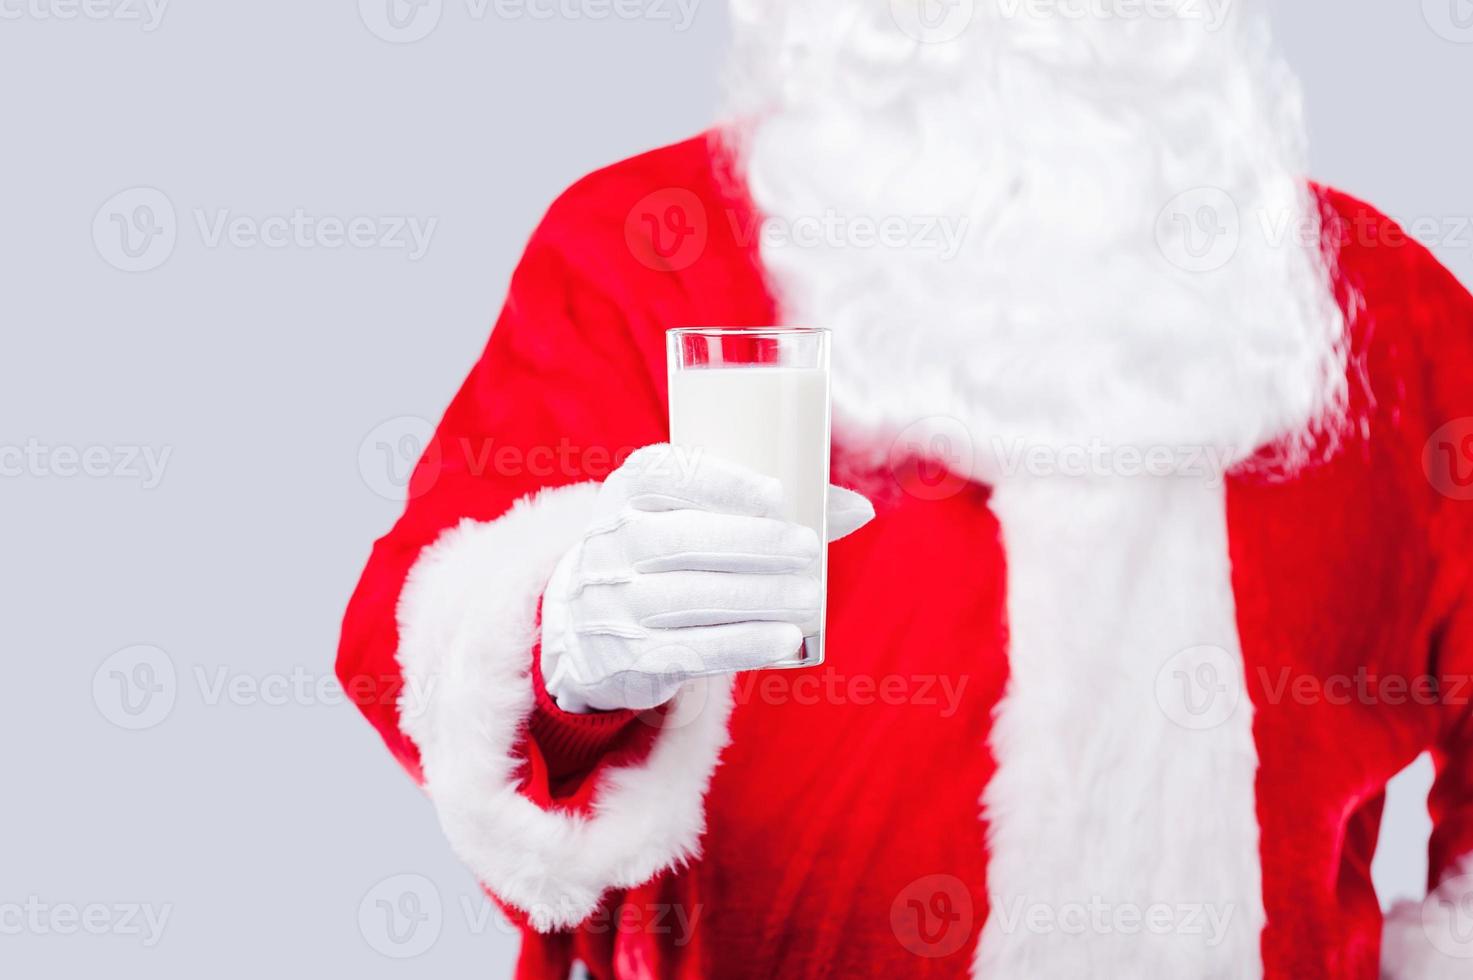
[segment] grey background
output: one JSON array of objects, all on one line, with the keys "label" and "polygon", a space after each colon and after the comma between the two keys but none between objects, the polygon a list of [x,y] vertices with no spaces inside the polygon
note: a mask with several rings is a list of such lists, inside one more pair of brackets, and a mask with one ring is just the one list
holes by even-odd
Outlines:
[{"label": "grey background", "polygon": [[[6,663],[0,701],[7,804],[0,819],[0,906],[36,899],[51,908],[148,903],[171,910],[161,941],[151,947],[111,910],[100,934],[0,933],[0,971],[10,976],[211,975],[503,976],[516,944],[448,851],[426,803],[353,710],[323,689],[277,690],[280,681],[328,682],[340,613],[371,542],[396,516],[395,476],[480,349],[521,246],[547,202],[587,169],[700,130],[711,118],[726,9],[705,0],[683,30],[673,1],[638,19],[579,17],[538,20],[445,0],[436,29],[417,43],[393,44],[371,33],[355,4],[267,0],[231,4],[178,0],[149,31],[120,0],[91,0],[108,17],[60,19],[70,0],[33,0],[0,18],[0,161],[0,446],[40,448],[46,457],[0,479],[0,594]],[[1473,80],[1473,34],[1454,30],[1437,3],[1349,5],[1299,0],[1280,9],[1282,42],[1308,85],[1317,174],[1400,216],[1473,216],[1472,134],[1456,102]],[[208,243],[195,211],[260,219],[301,208],[313,216],[438,219],[426,255],[412,261],[404,249]],[[140,186],[162,191],[176,214],[177,242],[156,269],[124,273],[93,220],[116,193]],[[1398,781],[1376,870],[1385,898],[1419,892],[1425,867],[1425,765]],[[122,714],[114,685],[137,644],[162,688],[141,716]],[[430,918],[404,947],[383,936],[378,898],[398,899],[406,882]],[[1473,231],[1433,243],[1465,281],[1473,281]],[[129,473],[130,446],[171,453],[156,487]],[[92,475],[65,476],[67,451],[93,448]]]}]

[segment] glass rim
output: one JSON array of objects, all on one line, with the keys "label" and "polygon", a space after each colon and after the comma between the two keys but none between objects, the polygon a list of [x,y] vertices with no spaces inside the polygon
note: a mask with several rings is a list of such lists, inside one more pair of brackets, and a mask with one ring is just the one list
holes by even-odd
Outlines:
[{"label": "glass rim", "polygon": [[831,333],[830,328],[820,327],[790,326],[744,328],[740,327],[682,327],[666,329],[667,336],[732,336],[736,335],[757,336],[825,335]]}]

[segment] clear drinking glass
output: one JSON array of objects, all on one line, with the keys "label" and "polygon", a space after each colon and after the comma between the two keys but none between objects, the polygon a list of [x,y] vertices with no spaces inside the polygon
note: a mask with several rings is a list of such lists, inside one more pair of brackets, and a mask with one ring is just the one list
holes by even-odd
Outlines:
[{"label": "clear drinking glass", "polygon": [[772,664],[772,669],[814,666],[823,663],[827,552],[826,503],[830,458],[830,332],[819,328],[768,327],[760,328],[681,328],[667,331],[670,442],[691,451],[706,451],[782,481],[785,519],[811,527],[823,543],[811,573],[819,579],[823,595],[817,619],[803,625],[804,642],[791,658]]}]

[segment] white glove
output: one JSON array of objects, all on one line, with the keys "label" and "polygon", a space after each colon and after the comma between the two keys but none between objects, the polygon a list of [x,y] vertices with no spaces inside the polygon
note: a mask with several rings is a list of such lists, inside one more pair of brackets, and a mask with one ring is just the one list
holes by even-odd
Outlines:
[{"label": "white glove", "polygon": [[[659,443],[637,451],[601,485],[590,529],[560,560],[543,596],[541,665],[547,689],[564,711],[645,709],[667,702],[688,678],[758,668],[794,655],[802,643],[802,624],[818,617],[822,597],[815,567],[821,544],[811,528],[779,519],[782,489],[779,481],[703,452],[684,451]],[[875,515],[868,500],[856,493],[830,485],[827,498],[829,539],[836,540],[866,524]]]}]

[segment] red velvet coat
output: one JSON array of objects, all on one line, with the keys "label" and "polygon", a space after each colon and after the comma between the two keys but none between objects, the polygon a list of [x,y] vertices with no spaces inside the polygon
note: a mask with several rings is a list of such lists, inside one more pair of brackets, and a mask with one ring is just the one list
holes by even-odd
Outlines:
[{"label": "red velvet coat", "polygon": [[[1070,670],[1042,678],[1059,689],[1059,720],[1000,737],[1008,696],[1050,690],[1010,676],[1010,571],[1043,522],[1001,533],[999,517],[1017,509],[987,487],[902,456],[876,472],[836,432],[834,478],[873,496],[878,519],[831,549],[827,665],[811,671],[757,673],[688,688],[664,716],[566,716],[548,701],[535,671],[538,596],[554,561],[582,530],[591,489],[632,448],[666,439],[664,330],[679,325],[763,325],[780,321],[749,240],[749,206],[717,181],[706,142],[694,140],[628,160],[578,182],[554,204],[529,244],[487,348],[451,404],[414,477],[404,517],[376,545],[345,618],[338,674],[397,757],[425,785],[454,848],[526,930],[519,976],[564,976],[575,957],[597,976],[987,976],[992,960],[983,943],[1037,943],[1039,975],[1066,961],[1119,969],[1140,951],[1138,977],[1170,962],[1184,975],[1375,978],[1382,959],[1390,976],[1473,976],[1454,903],[1473,892],[1458,863],[1473,852],[1473,581],[1473,301],[1441,266],[1366,205],[1326,191],[1325,202],[1349,224],[1338,275],[1353,325],[1352,425],[1334,459],[1280,482],[1230,475],[1215,504],[1227,549],[1216,561],[1235,630],[1203,658],[1170,648],[1152,654],[1147,688],[1070,692]],[[1387,780],[1428,749],[1438,761],[1430,884],[1443,892],[1384,927],[1369,873]],[[1109,895],[1111,855],[1140,853],[1166,883],[1199,881],[1183,855],[1202,854],[1201,893]],[[1251,743],[1196,757],[1191,778],[1174,767],[1205,729],[1237,726]],[[1045,746],[1073,725],[1080,740],[1054,745],[1061,769],[1032,771],[1030,738]],[[1033,904],[988,884],[1007,859],[1010,882],[1038,868]],[[1120,728],[1152,714],[1150,741],[1096,753]],[[1229,960],[1212,959],[1213,914],[1247,944]],[[1112,839],[1135,825],[1155,837],[1183,834],[1208,827],[1196,842]],[[1192,699],[1194,680],[1211,692],[1247,695],[1234,707]],[[1073,867],[1103,895],[1058,887]],[[1202,553],[1220,551],[1207,520]]]}]

